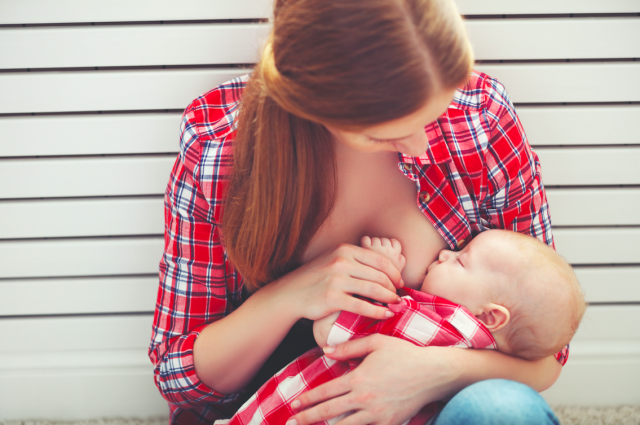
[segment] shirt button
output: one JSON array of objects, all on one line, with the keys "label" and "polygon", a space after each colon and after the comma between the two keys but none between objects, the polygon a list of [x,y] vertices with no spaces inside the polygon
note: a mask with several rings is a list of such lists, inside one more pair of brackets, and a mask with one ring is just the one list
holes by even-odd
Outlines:
[{"label": "shirt button", "polygon": [[411,164],[405,163],[403,165],[404,170],[408,172],[411,172],[413,167],[412,166]]},{"label": "shirt button", "polygon": [[422,191],[419,195],[419,198],[422,203],[427,203],[431,199],[431,195],[427,192],[426,191]]},{"label": "shirt button", "polygon": [[457,247],[460,249],[464,247],[466,240],[464,239],[460,239],[462,240],[458,241]]}]

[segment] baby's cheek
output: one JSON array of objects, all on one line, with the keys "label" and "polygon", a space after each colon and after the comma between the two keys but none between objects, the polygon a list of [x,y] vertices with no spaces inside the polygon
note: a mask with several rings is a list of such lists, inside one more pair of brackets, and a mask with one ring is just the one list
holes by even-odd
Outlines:
[{"label": "baby's cheek", "polygon": [[432,292],[436,290],[436,289],[433,284],[432,280],[430,279],[426,276],[423,280],[419,288],[415,288],[422,292],[428,293],[434,295],[437,295]]}]

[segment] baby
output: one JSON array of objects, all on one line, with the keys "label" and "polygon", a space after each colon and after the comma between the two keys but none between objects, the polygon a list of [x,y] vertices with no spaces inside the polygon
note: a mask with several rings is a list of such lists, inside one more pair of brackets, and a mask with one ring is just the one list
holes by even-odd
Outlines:
[{"label": "baby", "polygon": [[[566,360],[566,346],[574,335],[586,308],[582,292],[570,265],[551,248],[532,237],[504,230],[489,230],[478,235],[461,251],[442,250],[430,266],[419,290],[401,289],[402,303],[387,305],[395,316],[386,320],[374,320],[346,312],[338,312],[314,322],[314,336],[320,348],[375,333],[399,337],[421,346],[451,346],[480,349],[493,349],[528,360],[535,360],[554,355],[563,365]],[[358,365],[359,361],[340,362],[328,359],[319,348],[310,351],[296,359],[263,385],[230,420],[215,423],[283,425],[294,412],[290,405],[301,393],[347,373]],[[386,256],[400,271],[406,263],[399,242],[393,239],[364,237],[360,245]],[[408,424],[423,424],[435,416],[441,404],[433,403],[426,406]],[[332,424],[343,418],[346,414],[326,422]]]},{"label": "baby", "polygon": [[[586,307],[582,291],[570,265],[550,247],[530,236],[504,230],[489,230],[479,234],[461,251],[442,250],[437,259],[428,267],[426,276],[419,290],[445,299],[464,307],[491,332],[499,351],[528,360],[536,360],[553,355],[567,345],[576,331]],[[364,237],[361,242],[362,246],[384,255],[402,272],[405,262],[399,241],[380,238]],[[341,312],[336,313],[314,322],[314,336],[320,347],[326,346],[329,331]]]}]

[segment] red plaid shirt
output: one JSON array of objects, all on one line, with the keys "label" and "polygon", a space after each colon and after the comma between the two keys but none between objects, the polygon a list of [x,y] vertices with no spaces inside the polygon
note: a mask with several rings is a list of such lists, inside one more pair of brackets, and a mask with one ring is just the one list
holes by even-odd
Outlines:
[{"label": "red plaid shirt", "polygon": [[[161,393],[170,403],[172,423],[187,424],[210,423],[219,418],[231,417],[238,407],[237,394],[223,395],[206,386],[196,375],[193,360],[193,342],[205,326],[232,312],[241,302],[242,279],[229,261],[220,239],[221,206],[232,164],[233,146],[239,102],[248,77],[243,76],[222,85],[194,100],[186,109],[181,126],[180,153],[173,168],[165,196],[165,249],[160,264],[160,281],[149,355],[155,367],[155,381]],[[553,246],[547,201],[541,179],[538,158],[527,143],[525,134],[504,88],[500,83],[484,74],[473,72],[468,82],[456,92],[453,102],[442,116],[424,129],[430,140],[427,152],[419,157],[409,157],[399,154],[399,169],[418,186],[417,200],[419,207],[452,249],[458,249],[475,234],[491,228],[502,228],[532,235]]]},{"label": "red plaid shirt", "polygon": [[[420,346],[449,346],[480,349],[496,349],[496,343],[489,330],[464,307],[439,297],[409,289],[401,289],[402,303],[387,306],[394,312],[395,316],[386,320],[376,320],[344,311],[340,315],[332,327],[328,337],[328,345],[334,346],[343,342],[377,333],[403,339]],[[360,361],[336,361],[324,356],[320,348],[316,348],[296,359],[263,385],[238,411],[229,421],[225,420],[215,423],[233,425],[283,425],[294,414],[291,404],[300,394],[346,374],[358,365]],[[440,402],[425,406],[412,424],[423,424],[437,413]],[[349,413],[319,423],[326,425],[334,424],[348,415]]]}]

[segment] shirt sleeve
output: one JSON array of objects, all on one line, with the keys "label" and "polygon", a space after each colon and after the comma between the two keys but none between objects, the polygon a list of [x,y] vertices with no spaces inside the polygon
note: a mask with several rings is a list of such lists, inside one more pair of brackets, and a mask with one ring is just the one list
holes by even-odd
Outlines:
[{"label": "shirt sleeve", "polygon": [[[485,84],[486,101],[491,130],[488,146],[490,154],[487,161],[490,196],[486,202],[484,212],[494,226],[534,236],[555,249],[548,203],[541,175],[541,167],[538,157],[529,145],[524,131],[504,86],[495,79],[487,78]],[[568,345],[554,356],[561,365],[565,364],[570,353]]]},{"label": "shirt sleeve", "polygon": [[507,229],[533,236],[549,245],[554,247],[548,203],[541,175],[541,167],[538,157],[529,145],[524,131],[504,86],[496,80],[486,77],[484,84],[485,102],[490,131],[488,145],[487,165],[489,192],[482,212],[485,219],[491,224],[487,227]]},{"label": "shirt sleeve", "polygon": [[[447,300],[428,294],[412,290],[408,290],[409,296],[403,296],[400,303],[386,305],[395,314],[391,318],[380,320],[366,317],[347,311],[342,311],[331,329],[328,340],[328,345],[336,345],[340,343],[374,334],[386,335],[401,339],[422,347],[429,346],[476,348],[495,348],[495,341],[488,331],[464,308]],[[411,296],[418,296],[419,301]]]},{"label": "shirt sleeve", "polygon": [[[159,268],[159,286],[155,311],[149,355],[154,365],[154,380],[163,397],[172,404],[185,408],[193,407],[205,403],[225,403],[235,400],[239,394],[223,395],[205,385],[196,375],[193,357],[193,345],[200,332],[206,325],[223,317],[232,310],[231,295],[238,290],[238,275],[228,264],[214,217],[214,211],[220,202],[206,198],[201,187],[203,178],[202,142],[198,134],[196,114],[193,105],[185,111],[181,127],[181,151],[172,170],[169,183],[165,193],[165,224],[164,249]],[[219,180],[207,173],[207,184],[215,186]]]}]

